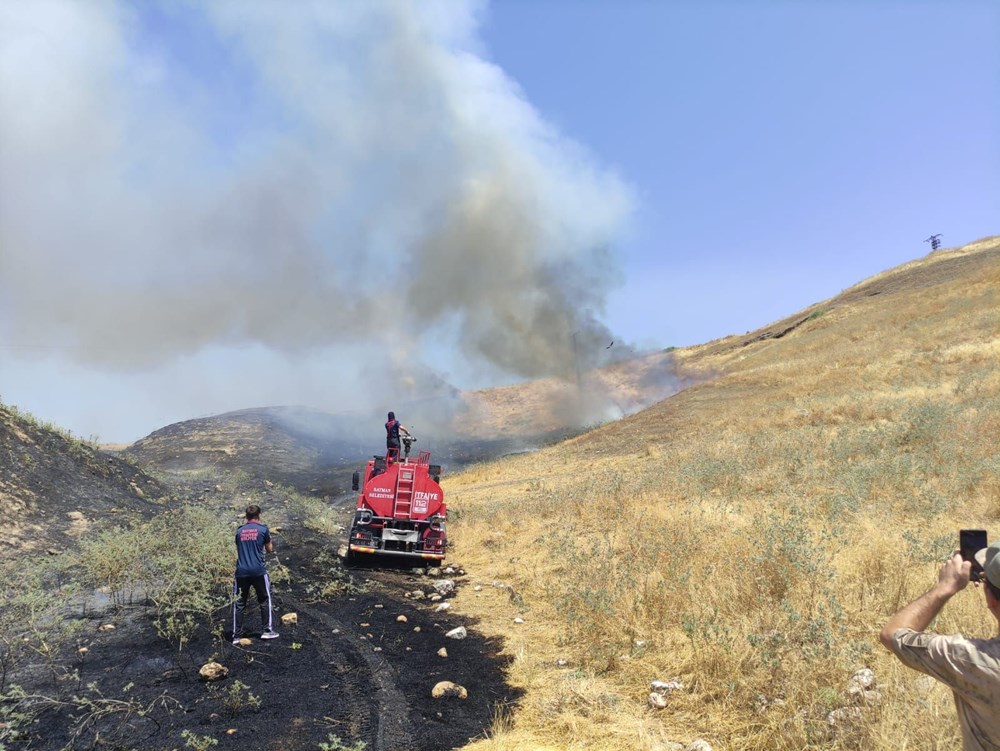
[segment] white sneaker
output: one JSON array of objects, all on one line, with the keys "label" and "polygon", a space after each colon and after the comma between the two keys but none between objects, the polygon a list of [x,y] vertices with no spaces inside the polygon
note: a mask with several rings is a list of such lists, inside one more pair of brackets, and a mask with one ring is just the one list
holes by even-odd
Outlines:
[{"label": "white sneaker", "polygon": [[260,638],[265,640],[270,639],[274,639],[279,637],[278,633],[274,631],[269,629],[270,630],[266,630],[262,633]]}]

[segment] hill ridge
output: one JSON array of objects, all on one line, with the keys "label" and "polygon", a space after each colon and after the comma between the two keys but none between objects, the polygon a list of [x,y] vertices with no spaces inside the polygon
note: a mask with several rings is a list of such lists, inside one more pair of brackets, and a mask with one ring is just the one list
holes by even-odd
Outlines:
[{"label": "hill ridge", "polygon": [[0,501],[5,511],[7,544],[0,548],[0,558],[26,552],[58,550],[70,545],[89,530],[92,521],[136,514],[146,517],[160,508],[156,501],[166,492],[159,482],[128,462],[85,441],[72,437],[44,424],[10,406],[0,404]]}]

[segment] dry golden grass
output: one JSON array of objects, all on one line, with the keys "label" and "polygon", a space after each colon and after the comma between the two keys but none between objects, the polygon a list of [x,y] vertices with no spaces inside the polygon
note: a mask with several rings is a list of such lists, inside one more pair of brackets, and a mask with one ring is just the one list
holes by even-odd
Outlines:
[{"label": "dry golden grass", "polygon": [[[898,664],[877,642],[877,632],[890,613],[931,585],[940,558],[955,545],[959,527],[983,526],[1000,536],[1000,251],[1000,238],[933,255],[871,279],[764,330],[675,352],[674,366],[699,383],[643,412],[548,449],[481,465],[447,479],[456,557],[483,586],[463,589],[457,603],[488,632],[502,635],[513,658],[510,679],[527,693],[510,717],[498,717],[490,736],[469,749],[654,749],[666,742],[706,738],[718,750],[850,748],[878,750],[956,748],[958,731],[949,694]],[[886,699],[845,732],[831,737],[824,730],[829,711],[848,705],[848,678],[862,666],[872,668]],[[993,627],[978,591],[968,590],[951,602],[935,627],[986,636]],[[649,683],[677,678],[685,685],[661,712],[646,707]]]}]

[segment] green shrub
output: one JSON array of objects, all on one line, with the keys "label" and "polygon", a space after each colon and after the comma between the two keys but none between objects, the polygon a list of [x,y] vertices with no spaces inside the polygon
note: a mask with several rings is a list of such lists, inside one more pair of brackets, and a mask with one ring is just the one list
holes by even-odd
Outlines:
[{"label": "green shrub", "polygon": [[246,711],[259,711],[262,705],[260,697],[251,693],[248,686],[236,679],[224,689],[216,686],[209,686],[209,692],[215,700],[220,702],[229,716],[234,717]]},{"label": "green shrub", "polygon": [[322,751],[363,751],[367,748],[367,744],[360,740],[351,745],[349,745],[337,735],[330,733],[326,742],[320,742],[318,748]]},{"label": "green shrub", "polygon": [[211,748],[218,745],[218,740],[208,735],[201,736],[196,734],[190,730],[182,730],[181,737],[185,742],[185,747],[197,751],[207,751]]},{"label": "green shrub", "polygon": [[136,597],[152,602],[156,612],[157,633],[182,651],[203,623],[210,623],[214,613],[229,601],[234,561],[231,524],[206,509],[183,506],[170,512],[172,528],[178,531],[168,536],[162,535],[163,523],[156,519],[127,528],[112,529],[83,542],[79,558],[84,579],[90,586],[107,586],[116,605],[131,604]]}]

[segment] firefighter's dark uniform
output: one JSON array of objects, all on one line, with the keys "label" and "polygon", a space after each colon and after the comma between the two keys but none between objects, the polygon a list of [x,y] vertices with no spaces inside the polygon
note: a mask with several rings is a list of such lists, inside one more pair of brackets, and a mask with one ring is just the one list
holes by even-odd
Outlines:
[{"label": "firefighter's dark uniform", "polygon": [[232,624],[234,638],[243,633],[244,615],[251,587],[255,592],[260,611],[262,628],[265,634],[273,633],[273,617],[270,594],[270,582],[265,565],[264,555],[265,547],[271,540],[268,527],[255,519],[249,521],[237,529],[235,536],[238,557],[233,590]]}]

